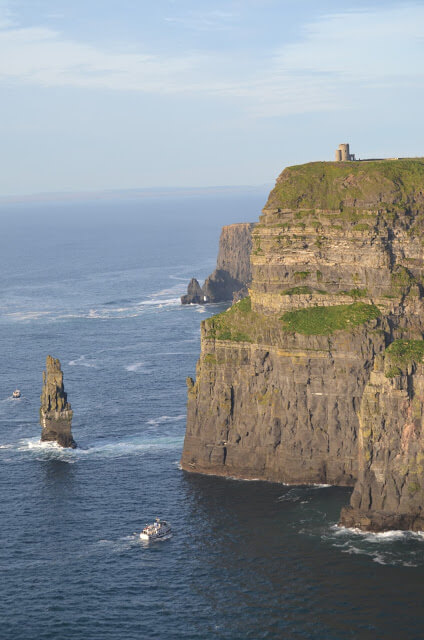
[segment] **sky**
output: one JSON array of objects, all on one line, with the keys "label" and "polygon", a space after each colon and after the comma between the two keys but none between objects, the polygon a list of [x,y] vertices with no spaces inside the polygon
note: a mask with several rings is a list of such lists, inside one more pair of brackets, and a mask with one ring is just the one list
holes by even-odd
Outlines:
[{"label": "sky", "polygon": [[0,196],[100,190],[271,184],[285,166],[317,160],[332,160],[338,143],[349,142],[357,157],[424,156],[423,100],[424,94],[424,0],[118,0],[0,0]]}]

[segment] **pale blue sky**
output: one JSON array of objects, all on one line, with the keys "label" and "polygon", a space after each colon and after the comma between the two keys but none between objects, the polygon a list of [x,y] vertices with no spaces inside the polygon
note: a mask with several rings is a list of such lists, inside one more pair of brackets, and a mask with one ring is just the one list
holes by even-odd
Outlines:
[{"label": "pale blue sky", "polygon": [[2,164],[0,175],[0,195],[47,192],[180,186],[251,185],[272,182],[284,166],[318,159],[331,160],[338,142],[349,141],[359,157],[424,155],[422,116],[424,92],[424,1],[354,0],[155,0],[0,0],[0,125]]}]

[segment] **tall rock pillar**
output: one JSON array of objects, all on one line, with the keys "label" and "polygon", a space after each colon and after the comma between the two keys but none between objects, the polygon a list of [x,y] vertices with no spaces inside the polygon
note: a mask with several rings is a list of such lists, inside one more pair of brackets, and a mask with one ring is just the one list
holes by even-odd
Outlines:
[{"label": "tall rock pillar", "polygon": [[54,358],[49,355],[46,359],[46,370],[43,374],[43,384],[41,396],[40,417],[40,423],[42,427],[41,441],[52,442],[57,442],[60,446],[70,448],[76,448],[76,444],[73,438],[71,430],[71,425],[73,413],[70,404],[67,400],[67,395],[64,389],[63,378],[63,374],[59,360]]}]

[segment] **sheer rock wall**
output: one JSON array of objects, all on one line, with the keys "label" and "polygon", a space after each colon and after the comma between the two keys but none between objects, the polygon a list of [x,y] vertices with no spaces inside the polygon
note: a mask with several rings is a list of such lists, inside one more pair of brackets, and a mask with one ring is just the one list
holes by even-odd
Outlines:
[{"label": "sheer rock wall", "polygon": [[343,509],[341,516],[341,525],[373,531],[405,529],[424,531],[424,363],[411,363],[398,372],[391,371],[390,356],[376,358],[374,369],[364,392],[359,413],[359,476],[351,498],[350,506]]},{"label": "sheer rock wall", "polygon": [[[250,305],[241,303],[202,323],[201,350],[195,381],[188,379],[188,413],[186,434],[181,464],[187,471],[297,483],[328,483],[352,486],[360,473],[365,478],[358,439],[361,402],[376,358],[397,338],[422,339],[424,332],[423,294],[424,272],[424,160],[360,163],[314,163],[286,169],[277,181],[252,235]],[[362,495],[359,487],[354,495]]]}]

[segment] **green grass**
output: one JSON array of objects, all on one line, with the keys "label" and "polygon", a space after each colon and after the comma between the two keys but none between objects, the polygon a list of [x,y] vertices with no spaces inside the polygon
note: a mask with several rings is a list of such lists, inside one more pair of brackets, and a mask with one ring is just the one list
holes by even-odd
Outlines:
[{"label": "green grass", "polygon": [[351,305],[339,305],[324,307],[314,307],[287,312],[281,317],[281,319],[286,330],[308,335],[328,335],[338,330],[348,330],[354,327],[365,323],[382,315],[376,306],[358,302]]},{"label": "green grass", "polygon": [[301,295],[312,294],[317,293],[322,295],[326,295],[327,293],[326,291],[318,289],[314,289],[308,286],[298,286],[282,291],[282,295]]},{"label": "green grass", "polygon": [[302,280],[306,279],[310,275],[310,271],[296,271],[294,274],[295,279]]},{"label": "green grass", "polygon": [[253,342],[252,338],[246,333],[239,329],[237,319],[243,316],[251,314],[251,302],[250,297],[246,297],[225,311],[210,318],[206,321],[209,337],[219,340],[230,340],[238,342],[242,341]]},{"label": "green grass", "polygon": [[295,287],[282,291],[282,295],[289,295],[287,296],[296,295],[300,295],[311,294],[313,293],[313,289],[311,287],[307,286],[297,286],[299,287]]},{"label": "green grass", "polygon": [[359,325],[379,316],[380,312],[375,306],[357,302],[351,305],[339,305],[327,307],[313,307],[285,313],[281,318],[277,316],[265,316],[260,313],[252,311],[250,298],[248,296],[227,310],[204,321],[207,337],[216,340],[227,340],[237,342],[244,342],[269,344],[278,340],[278,335],[287,332],[295,332],[308,335],[328,335],[338,330],[344,330],[348,331]]},{"label": "green grass", "polygon": [[351,207],[375,210],[386,208],[393,210],[394,214],[401,212],[424,191],[424,158],[388,161],[336,163],[337,162],[316,162],[286,168],[277,181],[275,188],[271,192],[266,207],[271,208],[296,209],[317,209],[342,210],[347,213]]},{"label": "green grass", "polygon": [[369,231],[371,227],[366,223],[358,223],[353,226],[353,230],[356,231]]},{"label": "green grass", "polygon": [[349,296],[355,299],[365,298],[368,294],[368,290],[366,288],[362,289],[358,288],[354,288],[346,291],[342,291],[338,294],[340,295],[344,295]]},{"label": "green grass", "polygon": [[385,353],[385,375],[387,378],[391,378],[402,373],[403,370],[412,364],[422,362],[424,357],[424,340],[407,340],[399,339],[390,344]]}]

